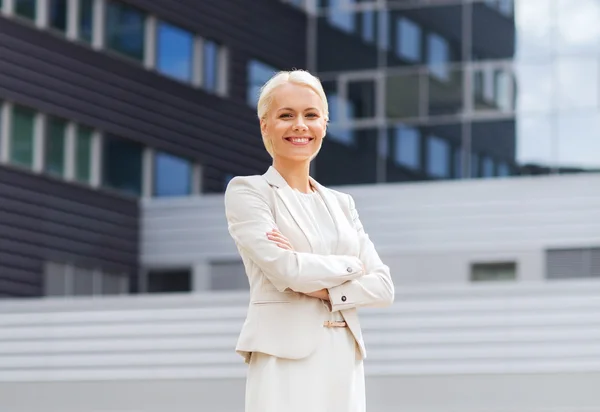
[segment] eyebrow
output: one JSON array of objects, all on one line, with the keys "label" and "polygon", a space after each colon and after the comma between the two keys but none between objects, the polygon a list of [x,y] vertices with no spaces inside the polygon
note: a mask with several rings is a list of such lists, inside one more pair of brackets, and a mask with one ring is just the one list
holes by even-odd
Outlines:
[{"label": "eyebrow", "polygon": [[[294,111],[294,109],[289,107],[283,107],[285,108],[281,108],[277,111],[282,111],[287,110]],[[314,107],[311,107],[306,109],[303,111],[307,111],[314,110],[316,111],[320,110]]]}]

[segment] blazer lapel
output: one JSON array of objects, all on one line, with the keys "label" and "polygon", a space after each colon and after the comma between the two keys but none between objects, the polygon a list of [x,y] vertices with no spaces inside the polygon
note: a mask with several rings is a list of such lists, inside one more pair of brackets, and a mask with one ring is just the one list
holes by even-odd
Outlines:
[{"label": "blazer lapel", "polygon": [[264,175],[263,175],[268,182],[270,184],[276,188],[275,192],[285,206],[297,225],[305,236],[311,249],[311,252],[315,253],[315,248],[318,243],[310,229],[309,220],[310,219],[298,201],[292,189],[285,180],[274,167],[271,166]]}]

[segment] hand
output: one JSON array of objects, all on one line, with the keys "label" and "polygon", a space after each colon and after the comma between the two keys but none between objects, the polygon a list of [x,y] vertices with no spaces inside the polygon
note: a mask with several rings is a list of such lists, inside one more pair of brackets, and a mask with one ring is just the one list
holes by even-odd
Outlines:
[{"label": "hand", "polygon": [[291,244],[287,238],[276,229],[271,230],[273,231],[267,232],[267,235],[268,239],[274,241],[277,245],[279,247],[283,249],[293,251],[292,245]]},{"label": "hand", "polygon": [[307,296],[309,296],[328,301],[330,300],[329,293],[327,289],[322,289],[317,291],[309,293],[306,293]]}]

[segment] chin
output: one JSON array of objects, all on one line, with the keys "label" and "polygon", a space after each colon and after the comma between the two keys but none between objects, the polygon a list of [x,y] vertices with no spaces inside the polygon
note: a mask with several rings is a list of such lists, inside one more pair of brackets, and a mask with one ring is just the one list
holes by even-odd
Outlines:
[{"label": "chin", "polygon": [[306,154],[294,154],[284,155],[280,157],[284,158],[289,161],[299,162],[303,162],[310,161],[316,153],[310,153]]}]

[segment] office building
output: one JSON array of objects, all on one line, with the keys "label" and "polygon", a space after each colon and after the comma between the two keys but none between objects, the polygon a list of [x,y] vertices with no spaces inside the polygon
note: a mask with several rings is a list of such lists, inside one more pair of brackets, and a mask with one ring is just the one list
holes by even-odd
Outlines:
[{"label": "office building", "polygon": [[195,195],[222,191],[230,176],[255,173],[268,167],[269,157],[262,148],[253,105],[258,86],[271,74],[264,71],[265,63],[283,68],[304,67],[306,59],[305,35],[306,19],[302,11],[273,0],[255,0],[252,8],[241,8],[238,0],[211,2],[182,1],[56,0],[1,0],[0,27],[0,296],[25,297],[49,295],[134,292],[138,290],[139,250],[139,198]]}]

